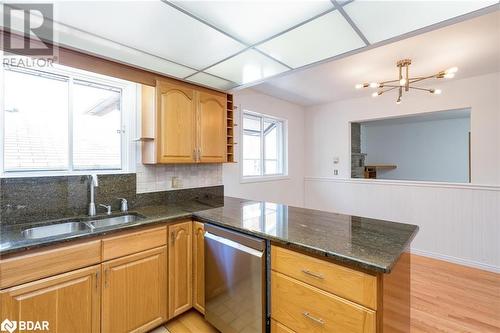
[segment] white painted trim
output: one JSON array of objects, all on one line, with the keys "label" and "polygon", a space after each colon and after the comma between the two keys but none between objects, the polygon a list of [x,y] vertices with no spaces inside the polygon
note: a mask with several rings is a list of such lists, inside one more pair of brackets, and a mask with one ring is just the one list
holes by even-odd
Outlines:
[{"label": "white painted trim", "polygon": [[482,263],[475,261],[464,259],[459,258],[451,256],[439,254],[431,252],[411,248],[411,253],[414,254],[431,258],[445,261],[466,266],[480,269],[488,271],[495,273],[500,273],[500,267],[492,265]]},{"label": "white painted trim", "polygon": [[250,176],[242,178],[240,181],[241,184],[249,183],[268,182],[285,180],[289,180],[291,178],[287,175],[277,175],[275,176],[260,176],[250,177]]},{"label": "white painted trim", "polygon": [[397,186],[425,187],[444,188],[475,190],[500,191],[500,186],[498,185],[475,184],[457,183],[436,182],[424,181],[414,181],[396,180],[374,179],[358,179],[352,178],[348,179],[344,178],[326,177],[314,177],[308,176],[303,179],[306,181],[331,182],[342,183],[363,184],[374,185]]}]

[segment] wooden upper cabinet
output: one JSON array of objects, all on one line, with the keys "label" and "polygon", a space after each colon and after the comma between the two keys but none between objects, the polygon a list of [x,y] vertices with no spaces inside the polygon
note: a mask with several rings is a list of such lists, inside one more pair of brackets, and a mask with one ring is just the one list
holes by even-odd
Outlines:
[{"label": "wooden upper cabinet", "polygon": [[157,106],[157,145],[158,163],[192,163],[196,162],[196,107],[195,94],[194,90],[183,86],[162,81],[158,81],[156,90]]},{"label": "wooden upper cabinet", "polygon": [[226,127],[226,119],[227,115],[226,108],[226,97],[220,95],[212,94],[205,92],[199,92],[198,101],[198,161],[204,163],[221,163],[226,161],[226,142],[227,138]]},{"label": "wooden upper cabinet", "polygon": [[172,318],[188,310],[192,307],[192,286],[193,282],[192,269],[192,221],[184,222],[168,226],[169,237],[168,244],[168,292],[169,296],[168,300],[169,318]]},{"label": "wooden upper cabinet", "polygon": [[205,296],[204,283],[205,279],[204,272],[204,224],[200,222],[193,222],[193,305],[196,309],[202,313],[206,312],[205,311]]},{"label": "wooden upper cabinet", "polygon": [[0,317],[9,319],[13,321],[48,321],[50,332],[59,333],[73,332],[78,333],[98,333],[100,329],[100,285],[99,278],[100,266],[97,265],[67,273],[57,275],[0,291]]},{"label": "wooden upper cabinet", "polygon": [[103,277],[102,288],[102,333],[141,332],[147,332],[167,320],[167,252],[166,245],[158,248],[145,251],[110,261],[102,264]]},{"label": "wooden upper cabinet", "polygon": [[226,94],[206,89],[166,80],[157,80],[156,87],[142,86],[141,93],[141,126],[142,164],[197,163],[222,163],[227,161],[228,148],[227,139],[233,135],[233,119],[228,124],[228,98]]}]

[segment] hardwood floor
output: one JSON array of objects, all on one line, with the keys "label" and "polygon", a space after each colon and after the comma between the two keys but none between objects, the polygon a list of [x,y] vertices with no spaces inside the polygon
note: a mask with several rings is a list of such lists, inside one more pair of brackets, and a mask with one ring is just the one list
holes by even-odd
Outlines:
[{"label": "hardwood floor", "polygon": [[193,309],[192,309],[168,322],[164,325],[148,333],[219,333],[219,331],[209,324],[199,312]]},{"label": "hardwood floor", "polygon": [[[493,273],[420,256],[412,255],[411,302],[411,333],[500,333],[500,274]],[[217,333],[218,331],[205,321],[202,315],[195,310],[191,310],[166,324],[167,330],[152,331],[156,333]]]},{"label": "hardwood floor", "polygon": [[412,255],[411,300],[411,333],[494,333],[500,333],[500,274],[494,273],[420,256]]}]

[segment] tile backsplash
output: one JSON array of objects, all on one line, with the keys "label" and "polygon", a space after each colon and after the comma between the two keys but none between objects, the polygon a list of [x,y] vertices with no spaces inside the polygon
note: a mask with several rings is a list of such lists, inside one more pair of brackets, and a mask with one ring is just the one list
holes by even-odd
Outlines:
[{"label": "tile backsplash", "polygon": [[[137,165],[137,193],[144,193],[164,191],[186,188],[192,188],[222,185],[222,164],[189,164],[167,165],[145,165],[139,162]],[[177,176],[178,187],[174,188],[172,185],[172,178]]]}]

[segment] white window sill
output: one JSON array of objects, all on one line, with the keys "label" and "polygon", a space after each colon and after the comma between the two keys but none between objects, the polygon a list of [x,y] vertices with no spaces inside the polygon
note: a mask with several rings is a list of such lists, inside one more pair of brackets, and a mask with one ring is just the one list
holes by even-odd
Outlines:
[{"label": "white window sill", "polygon": [[67,171],[8,171],[0,174],[0,178],[13,178],[36,177],[46,177],[69,176],[75,176],[97,174],[97,175],[116,174],[124,174],[133,173],[136,171],[129,171],[121,169],[109,169],[107,170],[89,170]]},{"label": "white window sill", "polygon": [[240,183],[249,183],[266,182],[279,181],[284,180],[288,180],[291,178],[287,175],[275,175],[271,176],[254,176],[244,177],[240,179]]}]

